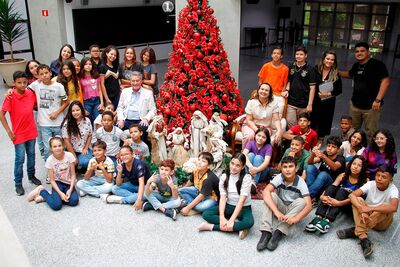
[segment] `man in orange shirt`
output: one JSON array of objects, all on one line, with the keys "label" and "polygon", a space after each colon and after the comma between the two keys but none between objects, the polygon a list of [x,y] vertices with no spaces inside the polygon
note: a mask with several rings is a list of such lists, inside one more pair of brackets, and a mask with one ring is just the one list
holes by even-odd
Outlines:
[{"label": "man in orange shirt", "polygon": [[285,97],[287,97],[287,92],[284,92],[284,88],[285,88],[288,81],[288,73],[289,69],[286,65],[282,63],[283,55],[283,50],[281,46],[277,46],[272,49],[272,61],[269,62],[263,65],[258,75],[259,79],[258,83],[259,85],[266,82],[272,86],[272,91],[274,96],[274,100],[278,102],[279,110],[279,115],[281,119],[283,114],[284,116],[285,104],[286,102]]}]

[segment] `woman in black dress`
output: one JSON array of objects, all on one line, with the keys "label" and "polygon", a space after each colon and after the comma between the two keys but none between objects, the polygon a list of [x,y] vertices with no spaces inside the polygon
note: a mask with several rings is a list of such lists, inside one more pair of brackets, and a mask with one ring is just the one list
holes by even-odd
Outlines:
[{"label": "woman in black dress", "polygon": [[324,137],[330,135],[335,107],[336,97],[342,93],[342,83],[338,73],[337,62],[337,57],[335,51],[325,51],[319,64],[315,67],[316,79],[316,87],[311,118],[311,127],[316,130],[319,138],[319,142],[323,142]]}]

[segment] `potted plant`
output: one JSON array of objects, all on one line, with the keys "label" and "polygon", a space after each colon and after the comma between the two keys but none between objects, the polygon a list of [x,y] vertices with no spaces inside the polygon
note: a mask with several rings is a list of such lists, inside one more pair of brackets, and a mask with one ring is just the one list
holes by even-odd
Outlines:
[{"label": "potted plant", "polygon": [[23,59],[18,59],[14,58],[13,42],[14,43],[21,40],[25,38],[26,29],[24,24],[27,23],[27,20],[23,18],[21,13],[17,10],[15,5],[15,1],[10,2],[9,0],[0,0],[0,36],[3,42],[8,43],[10,50],[10,59],[6,59],[0,60],[0,73],[8,85],[11,85],[13,81],[12,74],[17,70],[25,70],[26,61]]}]

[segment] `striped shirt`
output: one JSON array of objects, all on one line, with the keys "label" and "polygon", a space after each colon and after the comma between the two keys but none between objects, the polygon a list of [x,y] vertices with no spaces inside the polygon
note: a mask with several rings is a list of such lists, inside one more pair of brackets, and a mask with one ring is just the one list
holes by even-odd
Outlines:
[{"label": "striped shirt", "polygon": [[289,205],[295,200],[300,197],[305,198],[303,197],[309,196],[309,193],[307,185],[305,181],[297,175],[292,183],[288,184],[285,180],[284,176],[282,174],[278,174],[271,182],[271,185],[275,188],[275,192],[284,203],[285,205]]}]

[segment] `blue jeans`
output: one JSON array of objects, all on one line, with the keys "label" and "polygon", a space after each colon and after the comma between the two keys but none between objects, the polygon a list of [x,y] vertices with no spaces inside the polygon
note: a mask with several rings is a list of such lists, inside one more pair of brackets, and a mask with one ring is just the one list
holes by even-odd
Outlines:
[{"label": "blue jeans", "polygon": [[311,198],[317,197],[320,194],[324,191],[326,187],[327,187],[334,182],[331,176],[327,172],[318,170],[315,166],[316,165],[309,165],[307,166],[306,177],[306,182],[309,189],[309,191]]},{"label": "blue jeans", "polygon": [[[265,157],[263,157],[259,155],[256,155],[252,152],[248,154],[248,156],[249,160],[254,167],[259,167],[265,161]],[[259,183],[260,179],[263,178],[267,177],[269,170],[268,166],[267,168],[266,168],[260,172],[259,172],[253,177],[256,183]],[[247,167],[246,168],[246,172],[249,173],[249,171]]]},{"label": "blue jeans", "polygon": [[76,187],[81,191],[85,193],[95,197],[99,197],[101,193],[102,194],[107,194],[111,192],[113,185],[113,183],[108,183],[103,175],[97,175],[92,177],[88,180],[83,179],[77,182]]},{"label": "blue jeans", "polygon": [[44,146],[42,136],[37,120],[37,111],[34,111],[34,113],[35,123],[38,130],[38,135],[36,139],[36,144],[37,142],[38,146],[41,156],[43,156],[44,150]]},{"label": "blue jeans", "polygon": [[[181,198],[183,198],[186,203],[186,205],[189,205],[199,194],[200,193],[198,189],[193,186],[189,187],[184,187],[179,189],[179,194]],[[218,203],[214,199],[207,197],[205,197],[201,202],[196,205],[193,209],[197,211],[202,212],[208,209],[217,205]]]},{"label": "blue jeans", "polygon": [[[115,184],[112,188],[112,192],[114,195],[121,196],[122,198],[122,204],[131,204],[135,203],[138,198],[138,191],[139,187],[138,185],[134,185],[130,182],[125,182],[118,186],[116,185]],[[146,197],[141,198],[144,200],[145,198]]]},{"label": "blue jeans", "polygon": [[[39,193],[44,199],[51,209],[55,210],[59,210],[62,208],[62,204],[65,204],[70,206],[74,206],[78,205],[79,199],[77,192],[74,187],[68,202],[64,202],[60,197],[56,190],[53,187],[52,190],[51,195],[47,190],[43,190]],[[69,184],[66,184],[59,181],[56,181],[56,183],[61,192],[65,193],[69,190],[70,186]]]},{"label": "blue jeans", "polygon": [[94,97],[84,100],[84,107],[87,112],[89,112],[88,118],[89,118],[93,126],[94,121],[99,114],[98,109],[99,104],[100,106],[100,98],[98,97]]},{"label": "blue jeans", "polygon": [[23,166],[25,158],[25,152],[27,156],[27,173],[29,178],[35,176],[35,139],[31,139],[31,140],[26,141],[23,143],[14,145],[15,149],[14,173],[14,177],[15,185],[22,185],[23,173]]},{"label": "blue jeans", "polygon": [[61,130],[60,126],[40,126],[40,130],[42,137],[44,149],[44,152],[43,155],[44,160],[45,162],[50,155],[49,139],[57,135],[61,137]]},{"label": "blue jeans", "polygon": [[83,168],[87,168],[88,165],[90,160],[93,156],[92,154],[92,150],[90,149],[89,148],[86,155],[81,154],[83,153],[76,152],[77,157],[78,161],[78,169]]},{"label": "blue jeans", "polygon": [[157,210],[161,207],[163,207],[166,209],[171,208],[178,208],[181,204],[181,200],[179,197],[176,199],[175,200],[172,196],[170,197],[165,197],[163,196],[158,192],[151,191],[149,195],[146,195],[146,198],[148,202],[152,205],[155,210]]}]

